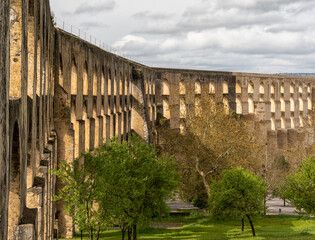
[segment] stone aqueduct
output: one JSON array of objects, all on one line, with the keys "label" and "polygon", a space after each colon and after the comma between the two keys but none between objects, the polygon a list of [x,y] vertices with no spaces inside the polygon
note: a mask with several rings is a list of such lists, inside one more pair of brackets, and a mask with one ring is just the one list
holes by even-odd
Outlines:
[{"label": "stone aqueduct", "polygon": [[[0,0],[0,202],[0,240],[11,239],[52,239],[57,228],[60,235],[71,237],[73,229],[71,218],[64,213],[61,203],[52,202],[52,196],[62,184],[48,171],[57,168],[60,160],[73,161],[80,153],[98,146],[103,139],[108,140],[117,133],[121,140],[127,140],[132,131],[153,144],[157,141],[156,121],[158,114],[170,119],[170,128],[184,128],[184,119],[183,110],[188,105],[194,105],[203,94],[212,94],[216,100],[224,103],[230,109],[262,125],[265,141],[273,141],[281,148],[285,148],[299,139],[308,144],[313,143],[313,129],[310,123],[315,96],[315,78],[273,75],[151,68],[112,54],[55,27],[51,18],[49,0]],[[193,91],[185,88],[189,85],[194,86]]]}]

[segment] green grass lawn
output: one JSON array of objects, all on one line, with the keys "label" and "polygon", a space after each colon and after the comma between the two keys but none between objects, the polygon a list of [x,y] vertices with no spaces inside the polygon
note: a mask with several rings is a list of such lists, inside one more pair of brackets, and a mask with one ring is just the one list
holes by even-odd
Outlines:
[{"label": "green grass lawn", "polygon": [[[296,240],[301,239],[315,239],[315,219],[301,219],[297,216],[289,216],[285,215],[277,216],[264,216],[254,220],[254,224],[256,232],[256,237],[253,238],[249,223],[245,220],[245,231],[241,233],[241,224],[240,220],[220,221],[215,221],[204,215],[194,214],[192,216],[186,217],[173,217],[166,220],[161,223],[156,223],[156,225],[165,226],[176,227],[181,229],[153,228],[140,228],[138,232],[138,239],[183,239],[187,240],[200,239],[292,239]],[[121,239],[121,232],[116,230],[117,231],[107,231],[102,233],[101,239],[111,239],[115,240]],[[75,239],[79,239],[79,235],[77,235]],[[89,236],[85,235],[85,240]]]}]

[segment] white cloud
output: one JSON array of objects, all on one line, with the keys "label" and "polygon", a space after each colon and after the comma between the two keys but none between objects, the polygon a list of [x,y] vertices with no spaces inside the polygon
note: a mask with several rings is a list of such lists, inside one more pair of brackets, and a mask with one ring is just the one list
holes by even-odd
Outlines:
[{"label": "white cloud", "polygon": [[114,9],[116,4],[116,2],[112,0],[107,0],[107,1],[89,2],[85,2],[80,5],[75,9],[74,14],[85,14],[92,15],[105,12],[105,11],[109,11]]},{"label": "white cloud", "polygon": [[[164,0],[155,1],[151,0],[116,0],[115,8],[106,14],[94,14],[88,21],[87,27],[92,29],[93,23],[98,21],[105,26],[101,30],[94,27],[95,31],[100,32],[104,40],[108,39],[114,46],[127,55],[135,56],[143,63],[152,66],[222,70],[271,73],[284,71],[288,72],[292,71],[299,72],[307,71],[314,72],[315,56],[315,26],[314,22],[315,8],[315,1],[311,0],[174,0],[170,1]],[[73,9],[80,9],[84,0],[80,0]],[[92,12],[97,4],[88,2]],[[84,8],[85,15],[90,13],[88,9]]]}]

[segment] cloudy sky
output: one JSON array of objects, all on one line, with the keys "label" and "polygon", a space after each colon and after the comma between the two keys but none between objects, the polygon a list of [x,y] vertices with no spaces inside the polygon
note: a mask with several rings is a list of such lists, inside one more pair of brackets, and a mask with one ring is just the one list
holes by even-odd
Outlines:
[{"label": "cloudy sky", "polygon": [[315,0],[310,0],[50,0],[52,10],[57,20],[58,25],[63,26],[62,21],[69,25],[75,26],[81,29],[81,33],[86,32],[123,53],[124,55],[132,57],[149,66],[211,70],[269,73],[288,72],[315,72]]}]

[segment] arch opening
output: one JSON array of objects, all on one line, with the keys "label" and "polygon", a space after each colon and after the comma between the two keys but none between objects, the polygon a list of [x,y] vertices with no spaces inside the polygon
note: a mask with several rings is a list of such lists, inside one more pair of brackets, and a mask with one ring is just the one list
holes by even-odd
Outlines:
[{"label": "arch opening", "polygon": [[259,92],[260,94],[264,94],[265,93],[264,84],[262,83],[260,83]]},{"label": "arch opening", "polygon": [[195,83],[195,94],[201,94],[201,84],[199,80],[198,79]]},{"label": "arch opening", "polygon": [[253,94],[254,92],[254,87],[253,83],[249,82],[251,83],[248,83],[248,93]]},{"label": "arch opening", "polygon": [[299,123],[300,127],[304,127],[303,117],[301,114],[299,117]]},{"label": "arch opening", "polygon": [[237,82],[236,85],[236,91],[235,89],[236,93],[237,94],[241,94],[241,87],[240,82]]},{"label": "arch opening", "polygon": [[111,77],[111,71],[112,70],[108,69],[108,77],[107,84],[108,96],[110,96],[112,91],[111,86],[112,85],[111,82],[112,84]]},{"label": "arch opening", "polygon": [[284,84],[282,83],[280,87],[280,90],[281,94],[284,94]]},{"label": "arch opening", "polygon": [[71,93],[72,95],[76,95],[77,93],[77,67],[74,60],[72,60],[71,73]]},{"label": "arch opening", "polygon": [[83,95],[88,95],[88,71],[87,64],[86,61],[84,65],[83,76]]},{"label": "arch opening", "polygon": [[101,95],[104,96],[105,92],[105,78],[104,69],[102,70],[101,81]]},{"label": "arch opening", "polygon": [[302,111],[304,110],[304,104],[302,99],[300,96],[299,101],[299,110]]},{"label": "arch opening", "polygon": [[165,118],[170,119],[170,114],[169,103],[167,98],[164,98],[163,101],[163,115]]},{"label": "arch opening", "polygon": [[225,80],[223,83],[223,94],[228,94],[229,93],[228,84]]},{"label": "arch opening", "polygon": [[97,68],[95,65],[94,69],[93,80],[93,96],[97,96],[98,85],[97,82],[98,82],[97,75]]},{"label": "arch opening", "polygon": [[270,92],[271,94],[275,94],[275,85],[272,83],[270,87]]},{"label": "arch opening", "polygon": [[270,99],[271,105],[271,112],[274,113],[275,113],[275,107],[276,109],[275,105],[275,101],[274,98],[272,98]]},{"label": "arch opening", "polygon": [[20,184],[21,180],[20,167],[21,167],[20,162],[20,148],[19,129],[17,121],[14,126],[13,134],[12,139],[10,163],[10,174],[9,176],[10,180],[9,195],[8,218],[8,239],[16,239],[15,231],[18,225],[20,217],[21,209],[21,188]]},{"label": "arch opening", "polygon": [[128,96],[128,83],[127,74],[125,74],[125,78],[124,83],[125,81],[124,88],[124,92],[125,96]]},{"label": "arch opening", "polygon": [[242,114],[242,105],[241,100],[238,96],[236,99],[236,113],[238,114]]},{"label": "arch opening", "polygon": [[291,97],[290,100],[290,111],[293,112],[295,111],[295,105],[293,97]]},{"label": "arch opening", "polygon": [[285,112],[285,101],[283,97],[280,98],[281,112]]},{"label": "arch opening", "polygon": [[307,98],[308,108],[308,110],[312,110],[312,102],[310,96]]},{"label": "arch opening", "polygon": [[167,79],[164,79],[162,82],[162,95],[169,95],[170,93],[169,83]]},{"label": "arch opening", "polygon": [[292,84],[290,84],[290,93],[293,94],[294,94],[294,85]]},{"label": "arch opening", "polygon": [[271,130],[275,130],[275,119],[273,116],[271,119]]},{"label": "arch opening", "polygon": [[215,87],[214,82],[210,82],[209,85],[209,93],[211,94],[215,94]]},{"label": "arch opening", "polygon": [[60,86],[64,87],[63,86],[64,82],[63,71],[63,67],[62,56],[60,55],[59,70],[59,82]]},{"label": "arch opening", "polygon": [[252,97],[251,97],[249,98],[248,99],[248,111],[250,114],[254,113],[254,102]]},{"label": "arch opening", "polygon": [[185,95],[186,93],[186,88],[184,80],[183,80],[181,81],[180,82],[179,87],[179,91],[181,95]]},{"label": "arch opening", "polygon": [[122,95],[123,95],[123,78],[121,73],[119,73],[119,94]]}]

